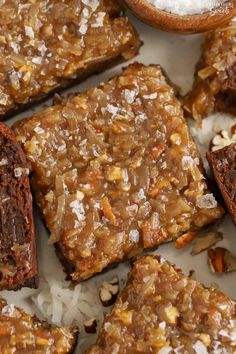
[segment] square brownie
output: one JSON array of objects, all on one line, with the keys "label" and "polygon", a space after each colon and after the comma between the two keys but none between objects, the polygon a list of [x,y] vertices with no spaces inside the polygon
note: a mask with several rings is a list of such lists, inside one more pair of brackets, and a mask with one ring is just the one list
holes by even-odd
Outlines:
[{"label": "square brownie", "polygon": [[0,119],[14,112],[25,105],[36,100],[40,100],[51,92],[68,85],[76,79],[80,81],[93,73],[105,70],[109,65],[129,59],[137,53],[140,46],[140,41],[137,33],[127,18],[123,15],[121,6],[118,1],[108,0],[81,0],[71,1],[49,0],[42,1],[38,0],[27,2],[23,0],[14,1],[10,0],[1,1],[0,26]]},{"label": "square brownie", "polygon": [[34,224],[32,205],[32,197],[30,187],[28,166],[25,155],[20,145],[17,141],[11,129],[4,124],[0,122],[0,290],[17,290],[23,287],[38,288],[38,273]]},{"label": "square brownie", "polygon": [[230,214],[236,226],[236,142],[222,149],[207,153],[207,157],[215,178],[223,197]]},{"label": "square brownie", "polygon": [[227,112],[234,114],[236,113],[236,43],[236,23],[233,19],[229,24],[208,33],[206,36],[202,51],[202,55],[198,64],[197,64],[194,84],[192,89],[183,100],[183,105],[187,113],[193,116],[194,119],[198,121],[217,110]]},{"label": "square brownie", "polygon": [[179,269],[159,257],[145,256],[135,261],[129,275],[128,283],[125,288],[120,294],[112,311],[105,319],[96,344],[89,349],[86,354],[107,354],[114,353],[119,354],[148,353],[171,354],[205,354],[209,353],[234,354],[236,350],[236,303],[223,293],[212,288],[206,288],[198,282],[183,275]]},{"label": "square brownie", "polygon": [[74,281],[79,281],[90,277],[114,263],[119,262],[136,254],[147,248],[155,247],[162,243],[171,241],[187,231],[202,227],[222,217],[223,211],[208,188],[197,148],[191,137],[179,102],[159,66],[145,66],[137,63],[127,67],[121,74],[95,88],[69,98],[63,103],[50,107],[28,119],[16,123],[14,130],[18,140],[22,145],[28,159],[32,166],[32,186],[35,198],[51,233],[50,241],[55,243],[61,258],[67,266],[67,272]]}]

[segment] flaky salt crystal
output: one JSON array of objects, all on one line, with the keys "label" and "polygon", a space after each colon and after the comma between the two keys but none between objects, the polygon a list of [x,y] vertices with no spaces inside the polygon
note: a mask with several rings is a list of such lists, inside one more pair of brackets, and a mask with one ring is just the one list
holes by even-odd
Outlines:
[{"label": "flaky salt crystal", "polygon": [[208,351],[206,347],[201,341],[197,341],[194,345],[193,343],[193,348],[197,354],[208,354]]},{"label": "flaky salt crystal", "polygon": [[95,23],[90,26],[94,28],[102,27],[104,23],[105,12],[99,12],[97,15],[96,21]]},{"label": "flaky salt crystal", "polygon": [[85,219],[85,212],[83,204],[78,200],[76,200],[70,203],[70,207],[72,208],[72,212],[77,216],[78,221],[84,221]]},{"label": "flaky salt crystal", "polygon": [[143,98],[148,99],[156,99],[157,97],[157,93],[155,93],[157,92],[153,93],[149,95],[143,95]]},{"label": "flaky salt crystal", "polygon": [[34,32],[32,28],[33,27],[27,26],[25,26],[25,32],[26,36],[27,36],[32,39],[34,39]]},{"label": "flaky salt crystal", "polygon": [[125,89],[124,92],[124,96],[127,102],[127,103],[132,104],[134,101],[136,95],[135,91],[130,91],[132,90]]},{"label": "flaky salt crystal", "polygon": [[213,194],[208,194],[201,196],[197,198],[197,204],[196,202],[197,207],[204,209],[209,209],[216,208],[217,206],[217,202]]},{"label": "flaky salt crystal", "polygon": [[139,231],[137,230],[131,230],[129,234],[129,239],[130,241],[135,243],[139,242]]},{"label": "flaky salt crystal", "polygon": [[192,157],[188,156],[184,156],[182,159],[182,164],[183,170],[187,170],[192,169],[192,168],[194,165],[194,161]]},{"label": "flaky salt crystal", "polygon": [[179,15],[183,16],[188,15],[203,13],[207,11],[212,11],[217,7],[222,6],[224,2],[228,1],[226,0],[193,0],[195,1],[189,0],[175,0],[177,1],[171,0],[149,0],[150,3],[155,7],[162,10]]}]

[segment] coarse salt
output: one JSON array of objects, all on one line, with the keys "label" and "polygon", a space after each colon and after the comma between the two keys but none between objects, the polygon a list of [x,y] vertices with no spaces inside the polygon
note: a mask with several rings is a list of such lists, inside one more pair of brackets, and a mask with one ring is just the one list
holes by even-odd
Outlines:
[{"label": "coarse salt", "polygon": [[202,13],[207,12],[212,10],[212,11],[216,8],[223,5],[228,0],[211,0],[207,1],[203,0],[194,0],[196,1],[188,0],[175,0],[177,1],[171,0],[149,0],[149,4],[150,3],[155,7],[162,10],[179,15],[189,15]]},{"label": "coarse salt", "polygon": [[209,209],[216,208],[217,206],[217,202],[213,194],[208,194],[201,196],[197,198],[197,207],[204,209]]}]

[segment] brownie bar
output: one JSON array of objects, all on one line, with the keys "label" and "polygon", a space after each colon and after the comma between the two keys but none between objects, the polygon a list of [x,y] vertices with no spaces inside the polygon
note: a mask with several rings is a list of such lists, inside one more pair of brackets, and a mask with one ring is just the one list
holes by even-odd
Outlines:
[{"label": "brownie bar", "polygon": [[16,290],[24,286],[34,288],[38,287],[38,276],[36,252],[34,225],[32,207],[32,199],[28,175],[29,171],[25,156],[12,131],[5,125],[0,122],[0,290]]},{"label": "brownie bar", "polygon": [[183,100],[183,105],[187,113],[193,116],[194,119],[198,121],[217,110],[227,112],[234,114],[236,113],[236,57],[235,55],[236,47],[235,43],[236,39],[236,23],[233,19],[229,25],[210,32],[207,34],[203,48],[203,52],[196,69],[195,81],[192,90]]},{"label": "brownie bar", "polygon": [[0,352],[4,354],[7,353],[11,354],[12,353],[23,354],[27,353],[48,354],[58,353],[63,354],[72,354],[74,351],[76,346],[78,335],[78,329],[70,327],[60,327],[51,325],[44,321],[40,321],[36,316],[32,317],[21,309],[12,305],[8,305],[4,299],[0,298]]},{"label": "brownie bar", "polygon": [[185,276],[176,268],[164,260],[154,256],[146,256],[137,260],[133,265],[126,288],[121,292],[111,313],[105,319],[96,344],[86,354],[108,354],[112,353],[121,354],[142,353],[149,354],[153,353],[166,354],[183,353],[194,354],[198,353],[211,354],[221,353],[234,354],[236,349],[236,302],[232,300],[221,292],[203,287],[200,283]]},{"label": "brownie bar", "polygon": [[122,74],[84,93],[69,98],[65,102],[51,107],[26,120],[16,123],[14,130],[32,166],[32,185],[35,197],[51,234],[50,241],[54,242],[71,278],[76,281],[88,278],[101,271],[108,266],[140,252],[144,249],[154,247],[162,243],[171,241],[190,229],[200,228],[224,215],[222,209],[208,189],[197,149],[190,135],[179,103],[175,97],[174,91],[167,82],[159,66],[146,66],[134,63],[124,70]]},{"label": "brownie bar", "polygon": [[0,119],[29,103],[36,100],[40,100],[51,92],[67,85],[73,80],[80,80],[95,72],[104,70],[113,62],[126,60],[132,57],[138,52],[140,41],[137,33],[126,17],[123,16],[119,2],[110,0],[86,0],[68,1],[50,0],[42,1],[38,0],[31,2],[6,0],[1,4],[0,13]]},{"label": "brownie bar", "polygon": [[214,174],[216,180],[225,202],[235,224],[236,226],[236,144],[231,144],[231,145],[219,150],[212,152],[208,152],[207,155],[208,160]]}]

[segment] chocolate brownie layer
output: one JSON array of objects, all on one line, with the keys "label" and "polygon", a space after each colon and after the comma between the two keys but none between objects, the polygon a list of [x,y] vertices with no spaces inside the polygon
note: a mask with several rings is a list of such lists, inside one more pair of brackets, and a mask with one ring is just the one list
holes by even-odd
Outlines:
[{"label": "chocolate brownie layer", "polygon": [[216,180],[225,202],[235,224],[236,226],[236,144],[231,144],[231,145],[219,150],[212,152],[208,152],[207,157],[213,171]]},{"label": "chocolate brownie layer", "polygon": [[28,175],[27,161],[24,154],[12,131],[4,124],[0,123],[0,289],[16,290],[24,286],[35,288],[38,284],[38,278],[35,241],[34,224],[32,210],[32,200]]}]

